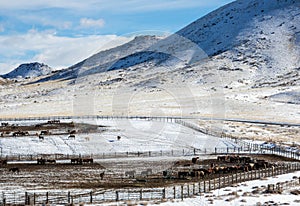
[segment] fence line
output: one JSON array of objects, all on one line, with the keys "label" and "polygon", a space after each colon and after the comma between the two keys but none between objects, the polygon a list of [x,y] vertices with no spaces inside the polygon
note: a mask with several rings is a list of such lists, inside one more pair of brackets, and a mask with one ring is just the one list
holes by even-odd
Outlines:
[{"label": "fence line", "polygon": [[[185,117],[157,117],[135,116],[106,116],[88,115],[86,116],[59,116],[39,117],[17,118],[0,118],[0,121],[17,121],[44,120],[67,119],[128,119],[150,121],[162,121],[174,123],[184,126],[205,134],[214,136],[226,139],[240,146],[241,147],[227,147],[224,152],[224,148],[217,148],[213,151],[207,151],[206,148],[203,152],[199,149],[188,150],[188,149],[182,151],[154,151],[142,152],[138,151],[132,152],[120,152],[112,153],[94,154],[89,154],[89,156],[95,156],[95,158],[100,159],[120,157],[143,157],[172,156],[176,157],[178,156],[182,156],[215,153],[213,154],[243,153],[247,153],[251,154],[255,153],[266,154],[274,154],[295,159],[300,160],[300,153],[292,151],[287,151],[283,149],[279,148],[264,148],[260,145],[251,143],[221,132],[205,129],[195,124],[183,120],[192,119]],[[12,155],[4,157],[5,158],[13,160],[35,160],[39,155],[26,155],[12,154]],[[75,155],[73,154],[66,155],[60,154],[54,154],[50,157],[57,160],[62,159],[68,159]],[[1,151],[1,159],[2,157],[2,153]]]},{"label": "fence line", "polygon": [[205,150],[201,151],[197,149],[183,149],[181,150],[171,150],[149,151],[142,151],[120,152],[114,152],[98,154],[41,154],[29,155],[13,154],[0,157],[3,159],[7,159],[9,161],[34,161],[41,157],[49,159],[62,160],[68,160],[72,158],[87,158],[100,159],[121,158],[142,157],[158,157],[162,156],[167,157],[167,156],[172,157],[193,156],[203,154],[212,154]]},{"label": "fence line", "polygon": [[203,117],[178,116],[120,116],[98,115],[87,115],[77,116],[70,115],[66,116],[53,116],[41,117],[11,118],[0,118],[0,121],[17,121],[48,120],[55,120],[55,119],[59,120],[70,119],[126,119],[147,120],[154,120],[167,121],[173,122],[176,120],[189,120],[193,119],[194,120],[199,119],[206,120],[227,121],[234,122],[251,123],[256,124],[279,125],[296,126],[300,127],[300,124],[291,123],[285,122],[274,122],[255,120],[225,118]]},{"label": "fence line", "polygon": [[[216,176],[214,178],[206,179],[202,179],[198,181],[171,186],[155,188],[131,189],[116,189],[92,191],[88,191],[79,193],[63,191],[33,192],[25,192],[21,193],[13,192],[7,192],[2,194],[2,199],[0,199],[1,205],[18,204],[28,205],[43,204],[68,204],[91,203],[96,203],[100,204],[106,202],[131,201],[140,201],[176,199],[182,199],[191,197],[197,195],[201,195],[210,191],[234,185],[242,182],[289,173],[300,170],[300,163],[289,163],[287,164],[280,165],[274,168],[269,168],[244,172],[239,172]],[[278,184],[280,188],[288,188],[300,184],[300,177],[297,177],[297,179],[289,182],[279,183]]]},{"label": "fence line", "polygon": [[272,154],[281,156],[293,159],[300,160],[300,154],[299,152],[291,151],[287,151],[284,149],[280,147],[268,148],[266,148],[258,144],[253,143],[245,141],[239,138],[226,134],[222,132],[215,131],[202,128],[195,124],[181,120],[177,119],[176,118],[175,123],[176,123],[207,135],[215,136],[221,138],[228,140],[240,146],[236,147],[216,148],[215,149],[214,154],[226,154],[233,153],[262,154]]}]

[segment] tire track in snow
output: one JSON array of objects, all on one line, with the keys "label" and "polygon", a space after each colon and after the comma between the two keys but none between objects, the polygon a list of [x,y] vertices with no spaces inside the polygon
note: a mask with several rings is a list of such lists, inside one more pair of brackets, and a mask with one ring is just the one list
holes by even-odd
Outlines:
[{"label": "tire track in snow", "polygon": [[[57,139],[58,140],[56,137],[51,137],[46,139],[53,144],[57,149],[59,152],[65,154],[70,152],[68,151],[72,151],[73,152],[72,148],[70,148],[70,146],[64,143],[65,142],[61,139],[63,138],[59,136],[59,140],[61,140],[63,141],[58,143]],[[63,143],[65,144],[62,144]]]},{"label": "tire track in snow", "polygon": [[66,139],[62,138],[64,137],[59,136],[59,137],[62,141],[62,143],[63,141],[65,145],[71,150],[73,154],[76,154],[76,150],[67,142],[70,140]]}]

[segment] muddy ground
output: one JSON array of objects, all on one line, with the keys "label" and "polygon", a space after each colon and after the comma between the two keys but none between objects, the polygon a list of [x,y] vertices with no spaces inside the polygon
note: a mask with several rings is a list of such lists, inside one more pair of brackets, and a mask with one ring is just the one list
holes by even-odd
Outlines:
[{"label": "muddy ground", "polygon": [[[6,165],[2,165],[0,169],[0,183],[2,188],[12,185],[17,185],[23,188],[30,189],[54,189],[58,188],[63,189],[88,189],[111,188],[140,187],[146,188],[149,187],[157,187],[171,185],[177,183],[195,181],[192,179],[168,179],[163,177],[163,171],[171,168],[174,170],[188,169],[195,166],[191,161],[192,156],[188,159],[164,158],[139,158],[95,160],[93,164],[74,165],[69,162],[71,160],[59,161],[55,164],[48,163],[44,165],[37,165],[36,162],[10,162]],[[217,161],[216,156],[210,156],[208,157],[204,157],[197,161],[196,167],[207,167],[212,163],[225,165],[227,163],[221,163]],[[267,155],[253,155],[252,158],[260,159],[264,159],[270,162],[291,162],[291,159],[277,156]],[[151,169],[151,174],[147,176],[140,175],[145,170]],[[125,175],[126,171],[135,171],[134,177]],[[12,168],[18,168],[19,172],[8,171]],[[102,180],[100,174],[104,172],[105,175]]]}]

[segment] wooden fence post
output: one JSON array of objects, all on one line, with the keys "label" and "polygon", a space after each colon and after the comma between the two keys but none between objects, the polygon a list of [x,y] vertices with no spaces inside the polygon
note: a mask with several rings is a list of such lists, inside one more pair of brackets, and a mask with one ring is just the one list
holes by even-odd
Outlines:
[{"label": "wooden fence post", "polygon": [[142,196],[143,192],[142,194],[142,188],[140,191],[140,200],[144,199],[143,198],[143,194]]},{"label": "wooden fence post", "polygon": [[[201,182],[199,180],[198,187],[198,188],[200,196],[201,196]],[[299,184],[300,182],[300,177],[299,179]]]},{"label": "wooden fence post", "polygon": [[120,201],[119,200],[119,191],[116,191],[116,202]]},{"label": "wooden fence post", "polygon": [[33,198],[33,204],[36,205],[36,193],[34,193]]},{"label": "wooden fence post", "polygon": [[193,185],[193,195],[195,195],[195,182]]},{"label": "wooden fence post", "polygon": [[90,193],[90,203],[94,203],[93,202],[92,190]]},{"label": "wooden fence post", "polygon": [[47,191],[46,193],[46,204],[48,204],[49,199],[49,195]]},{"label": "wooden fence post", "polygon": [[181,185],[181,198],[183,201],[183,185]]},{"label": "wooden fence post", "polygon": [[176,199],[176,189],[175,185],[173,189],[174,193],[174,199]]},{"label": "wooden fence post", "polygon": [[28,199],[28,194],[29,193],[25,192],[25,205],[28,205],[28,201],[27,203]]},{"label": "wooden fence post", "polygon": [[161,198],[165,199],[166,197],[165,187],[164,189],[163,187],[162,194],[163,192],[163,197]]},{"label": "wooden fence post", "polygon": [[207,191],[211,191],[211,180],[210,178],[208,184],[209,182],[209,190]]},{"label": "wooden fence post", "polygon": [[70,190],[68,193],[68,203],[70,204],[71,197]]}]

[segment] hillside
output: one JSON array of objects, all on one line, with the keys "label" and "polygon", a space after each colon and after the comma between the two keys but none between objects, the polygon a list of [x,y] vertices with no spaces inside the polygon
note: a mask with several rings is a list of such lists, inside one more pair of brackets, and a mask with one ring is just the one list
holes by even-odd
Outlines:
[{"label": "hillside", "polygon": [[207,117],[238,118],[293,122],[299,120],[299,89],[300,47],[299,43],[300,33],[300,2],[289,0],[239,0],[220,8],[213,12],[199,19],[169,37],[143,36],[137,37],[128,43],[115,48],[100,52],[68,68],[50,75],[39,80],[37,84],[31,84],[23,87],[11,86],[6,90],[1,90],[2,101],[7,103],[0,106],[3,116],[11,116],[18,109],[18,114],[34,116],[47,115],[85,115],[89,114],[106,115],[190,116],[194,117],[203,116]]},{"label": "hillside", "polygon": [[[78,74],[85,75],[99,73],[112,70],[125,69],[133,67],[156,67],[160,65],[166,67],[179,68],[188,65],[202,63],[206,57],[229,60],[231,65],[228,67],[241,67],[245,66],[253,72],[262,80],[258,79],[254,84],[257,86],[271,84],[274,74],[283,75],[288,74],[288,81],[296,82],[294,76],[298,76],[298,70],[294,70],[300,67],[299,58],[300,51],[299,46],[300,23],[299,8],[300,2],[292,0],[252,0],[244,1],[239,0],[227,5],[197,20],[169,37],[163,39],[152,36],[139,37],[126,44],[94,55],[79,63],[78,63],[46,80],[50,80],[64,78],[76,78]],[[236,68],[224,68],[229,70],[233,70]],[[276,80],[281,81],[280,78],[275,76]],[[266,76],[268,79],[261,78]]]},{"label": "hillside", "polygon": [[50,74],[52,72],[52,68],[49,67],[49,66],[42,63],[34,62],[35,63],[30,63],[22,64],[18,67],[12,71],[4,75],[1,75],[1,77],[6,78],[11,78],[9,79],[18,78],[30,78],[42,76]]},{"label": "hillside", "polygon": [[154,36],[137,36],[131,41],[120,46],[97,53],[86,59],[66,69],[62,70],[50,77],[48,77],[39,81],[40,82],[59,79],[71,79],[76,78],[80,75],[90,75],[96,73],[109,71],[112,66],[117,61],[137,52],[140,52],[144,50],[154,44],[162,38]]}]

